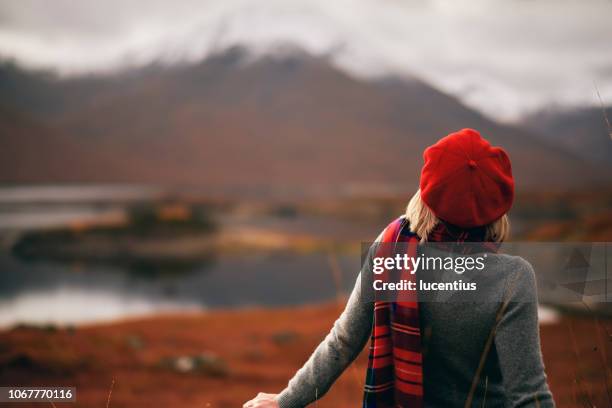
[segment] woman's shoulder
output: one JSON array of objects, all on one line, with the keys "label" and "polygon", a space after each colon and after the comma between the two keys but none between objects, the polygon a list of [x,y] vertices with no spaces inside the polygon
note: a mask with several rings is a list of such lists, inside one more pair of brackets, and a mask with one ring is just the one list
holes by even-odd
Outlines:
[{"label": "woman's shoulder", "polygon": [[519,256],[504,254],[496,254],[489,259],[495,259],[495,264],[491,264],[491,270],[501,275],[508,284],[508,287],[514,288],[517,295],[526,296],[530,299],[536,293],[536,277],[534,269],[530,263],[525,259]]},{"label": "woman's shoulder", "polygon": [[491,258],[495,259],[497,264],[503,267],[509,269],[516,271],[516,273],[520,274],[529,275],[534,275],[534,271],[532,266],[527,260],[520,256],[513,255],[501,253],[496,253]]}]

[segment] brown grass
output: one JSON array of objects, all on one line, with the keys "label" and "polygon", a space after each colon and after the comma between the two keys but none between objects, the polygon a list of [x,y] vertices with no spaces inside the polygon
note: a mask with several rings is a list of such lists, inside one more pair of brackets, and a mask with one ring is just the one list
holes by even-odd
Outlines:
[{"label": "brown grass", "polygon": [[[160,406],[169,407],[237,407],[260,392],[278,392],[326,334],[342,309],[338,303],[324,305],[277,309],[258,309],[157,317],[79,328],[75,330],[62,329],[54,331],[24,328],[2,332],[0,336],[0,383],[15,385],[60,385],[77,387],[77,403],[56,403],[57,407],[101,407],[111,399],[111,408]],[[612,320],[584,317],[566,317],[558,324],[543,326],[541,330],[543,352],[550,385],[559,407],[610,406],[608,394],[611,357],[607,346],[611,340]],[[363,353],[341,377],[329,393],[320,400],[317,406],[338,408],[360,405],[367,356]],[[213,376],[203,373],[174,371],[160,366],[159,360],[166,357],[196,354],[204,351],[212,351],[226,362],[229,370],[227,376]],[[137,336],[143,345],[136,349],[128,340]],[[291,333],[282,343],[276,339],[283,333]],[[57,350],[66,350],[61,359],[54,356]]]}]

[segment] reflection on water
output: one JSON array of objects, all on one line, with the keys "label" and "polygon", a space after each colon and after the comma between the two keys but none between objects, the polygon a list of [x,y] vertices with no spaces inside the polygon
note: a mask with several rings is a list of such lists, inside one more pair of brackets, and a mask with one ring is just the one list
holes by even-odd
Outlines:
[{"label": "reflection on water", "polygon": [[[70,267],[43,263],[25,264],[0,255],[0,328],[22,323],[35,324],[75,324],[97,322],[161,312],[184,311],[199,311],[209,308],[260,305],[269,306],[290,305],[329,300],[338,295],[336,284],[330,273],[328,260],[324,254],[299,256],[289,254],[263,255],[254,254],[233,259],[220,258],[215,264],[205,266],[192,273],[158,276],[153,279],[131,273],[127,270],[79,266]],[[343,272],[340,283],[342,292],[346,294],[352,289],[359,265],[355,256],[339,257],[339,263]],[[539,308],[540,324],[556,323],[560,316],[554,309]]]},{"label": "reflection on water", "polygon": [[82,323],[108,321],[131,316],[137,316],[161,312],[200,310],[201,306],[194,301],[187,301],[160,299],[156,299],[144,296],[127,296],[123,293],[116,293],[106,290],[83,290],[83,288],[69,287],[57,287],[59,288],[40,291],[24,292],[8,299],[0,301],[0,328],[26,322],[30,324],[77,324]]},{"label": "reflection on water", "polygon": [[[211,264],[205,264],[191,272],[151,276],[133,273],[129,270],[116,267],[77,264],[73,265],[52,264],[47,262],[25,263],[5,254],[0,257],[0,325],[5,326],[21,322],[34,323],[54,322],[59,323],[81,323],[170,310],[185,310],[256,305],[289,305],[328,300],[334,298],[338,292],[330,271],[326,254],[298,255],[289,253],[261,254],[254,253],[231,257],[221,257]],[[344,273],[342,285],[344,290],[350,290],[358,271],[359,261],[358,256],[348,256],[338,259]]]},{"label": "reflection on water", "polygon": [[24,204],[44,202],[44,203],[89,202],[127,201],[147,198],[151,198],[160,193],[161,189],[151,186],[129,185],[114,185],[110,184],[106,185],[85,185],[73,184],[73,185],[9,186],[0,187],[0,204]]},{"label": "reflection on water", "polygon": [[[123,220],[136,203],[153,203],[162,194],[159,189],[135,186],[74,186],[28,186],[0,187],[0,327],[20,323],[84,323],[169,310],[187,310],[222,307],[290,305],[329,300],[337,297],[339,286],[346,292],[352,287],[359,269],[359,254],[346,255],[338,259],[342,276],[332,275],[328,253],[323,252],[259,251],[221,254],[213,256],[169,257],[153,253],[143,257],[127,257],[131,262],[110,262],[116,258],[68,257],[59,261],[51,261],[52,257],[16,257],[13,248],[27,231],[39,231],[57,227],[84,225],[92,221],[112,223]],[[285,211],[281,214],[235,217],[221,215],[222,229],[229,231],[243,228],[277,232],[281,234],[305,234],[357,241],[374,237],[375,233],[363,224]],[[120,256],[122,245],[133,247],[129,234],[117,245]],[[167,246],[177,243],[179,236],[169,235],[162,244]],[[134,236],[141,247],[159,245],[159,241],[145,244],[141,238]],[[193,246],[195,240],[183,234],[183,243]],[[90,236],[90,243],[100,242]]]}]

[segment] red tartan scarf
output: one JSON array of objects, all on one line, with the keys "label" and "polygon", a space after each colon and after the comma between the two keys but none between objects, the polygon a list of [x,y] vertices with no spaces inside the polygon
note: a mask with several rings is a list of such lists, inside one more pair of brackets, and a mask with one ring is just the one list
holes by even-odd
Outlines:
[{"label": "red tartan scarf", "polygon": [[[423,383],[421,331],[418,300],[416,290],[401,301],[391,302],[376,301],[374,305],[374,320],[364,394],[363,408],[417,408],[423,406]],[[486,228],[462,229],[440,222],[428,236],[429,242],[485,242]],[[388,225],[383,233],[381,243],[405,242],[408,257],[416,257],[420,237],[411,232],[405,217],[400,217]],[[416,275],[406,271],[401,277],[416,282]]]}]

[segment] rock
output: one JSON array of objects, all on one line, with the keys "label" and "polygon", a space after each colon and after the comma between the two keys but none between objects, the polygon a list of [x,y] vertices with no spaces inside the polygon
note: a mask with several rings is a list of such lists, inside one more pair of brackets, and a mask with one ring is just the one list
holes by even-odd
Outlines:
[{"label": "rock", "polygon": [[195,362],[192,356],[182,356],[175,359],[173,364],[175,369],[180,372],[189,372],[194,370],[195,366]]},{"label": "rock", "polygon": [[213,377],[222,377],[228,374],[227,364],[222,358],[211,352],[205,352],[195,355],[189,355],[173,357],[166,357],[160,361],[160,366],[172,369],[178,372],[185,373],[198,373]]}]

